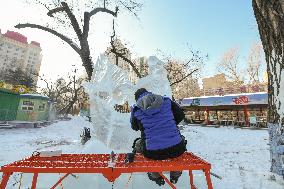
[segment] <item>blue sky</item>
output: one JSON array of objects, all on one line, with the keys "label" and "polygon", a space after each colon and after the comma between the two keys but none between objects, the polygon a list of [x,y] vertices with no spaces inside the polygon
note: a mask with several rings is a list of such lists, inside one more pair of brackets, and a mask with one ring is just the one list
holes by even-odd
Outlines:
[{"label": "blue sky", "polygon": [[[213,75],[217,72],[216,66],[222,54],[231,47],[238,47],[240,50],[240,59],[241,63],[245,63],[247,54],[252,43],[259,41],[259,35],[250,0],[174,0],[144,0],[144,5],[142,10],[139,14],[140,22],[136,19],[128,14],[120,13],[116,19],[117,27],[117,32],[124,42],[127,42],[129,47],[135,56],[149,56],[157,53],[157,48],[178,58],[184,58],[188,57],[188,50],[186,43],[193,49],[209,55],[209,59],[206,63],[204,73],[204,77]],[[0,17],[5,19],[0,19],[0,26],[2,33],[8,30],[12,30],[17,31],[27,36],[29,41],[34,40],[40,42],[43,50],[43,56],[41,72],[48,76],[55,79],[60,75],[66,75],[69,67],[73,64],[81,65],[79,58],[68,45],[64,44],[57,38],[48,33],[37,30],[27,29],[16,30],[13,26],[19,23],[29,21],[33,23],[42,23],[46,21],[47,16],[40,17],[39,9],[32,4],[28,6],[21,0],[5,0],[0,7]],[[100,14],[91,19],[95,27],[92,27],[94,38],[89,38],[90,45],[94,47],[93,57],[104,51],[109,44],[110,37],[112,26],[112,17],[104,14]]]},{"label": "blue sky", "polygon": [[133,38],[132,42],[136,40],[136,47],[137,51],[149,54],[158,48],[180,57],[187,58],[187,51],[186,42],[194,49],[202,51],[205,54],[209,53],[209,59],[207,62],[207,73],[212,74],[216,72],[216,64],[219,60],[221,55],[228,49],[234,47],[238,47],[240,51],[240,62],[246,63],[245,56],[247,56],[251,44],[260,40],[257,27],[250,0],[218,0],[214,1],[210,0],[181,0],[177,1],[165,0],[157,0],[153,1],[147,1],[140,15],[141,21],[141,30],[131,31]]}]

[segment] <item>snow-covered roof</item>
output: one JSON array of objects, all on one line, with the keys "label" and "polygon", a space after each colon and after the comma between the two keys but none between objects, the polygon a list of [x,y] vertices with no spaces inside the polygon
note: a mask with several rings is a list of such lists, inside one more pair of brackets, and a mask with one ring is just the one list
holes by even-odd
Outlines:
[{"label": "snow-covered roof", "polygon": [[31,98],[38,99],[44,99],[48,100],[49,98],[49,97],[44,95],[38,94],[20,94],[21,97]]},{"label": "snow-covered roof", "polygon": [[266,92],[258,92],[256,93],[241,93],[235,94],[221,95],[223,96],[219,95],[207,96],[194,97],[184,98],[185,99],[190,99],[205,98],[220,97],[232,96],[236,96],[251,95],[266,94],[268,93]]}]

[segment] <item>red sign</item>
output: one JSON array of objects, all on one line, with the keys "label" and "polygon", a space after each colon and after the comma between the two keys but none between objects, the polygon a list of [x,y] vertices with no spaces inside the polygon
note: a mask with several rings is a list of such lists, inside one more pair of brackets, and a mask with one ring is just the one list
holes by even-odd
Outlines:
[{"label": "red sign", "polygon": [[235,99],[234,97],[233,102],[238,105],[243,104],[247,104],[248,102],[248,97],[246,96],[241,96],[236,98]]}]

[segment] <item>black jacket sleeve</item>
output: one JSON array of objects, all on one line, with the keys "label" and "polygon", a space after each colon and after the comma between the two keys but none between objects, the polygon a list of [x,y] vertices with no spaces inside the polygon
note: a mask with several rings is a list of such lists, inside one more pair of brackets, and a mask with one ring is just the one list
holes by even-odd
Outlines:
[{"label": "black jacket sleeve", "polygon": [[176,121],[176,124],[179,124],[185,117],[185,115],[182,109],[181,108],[176,102],[172,101],[171,102],[171,106],[175,121]]},{"label": "black jacket sleeve", "polygon": [[137,118],[133,116],[131,124],[131,128],[136,131],[140,130],[139,129],[139,124]]},{"label": "black jacket sleeve", "polygon": [[139,121],[137,119],[134,115],[135,111],[137,111],[136,107],[132,107],[134,108],[131,107],[131,117],[130,118],[131,128],[136,131],[138,131],[140,129],[139,125]]}]

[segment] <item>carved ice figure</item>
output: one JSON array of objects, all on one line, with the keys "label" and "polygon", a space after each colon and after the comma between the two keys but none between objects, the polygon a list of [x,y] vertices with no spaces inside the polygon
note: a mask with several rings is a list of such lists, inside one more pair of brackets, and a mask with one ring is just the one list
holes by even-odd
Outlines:
[{"label": "carved ice figure", "polygon": [[117,66],[108,62],[107,56],[101,54],[97,61],[94,65],[94,69],[91,81],[85,83],[84,88],[89,95],[90,103],[90,114],[92,118],[93,132],[91,141],[88,142],[92,144],[92,139],[98,140],[104,143],[109,149],[120,150],[128,150],[130,149],[135,138],[139,137],[140,133],[139,132],[135,132],[131,129],[130,120],[130,113],[119,113],[114,108],[115,104],[122,104],[128,101],[129,105],[133,105],[135,103],[134,94],[137,89],[143,87],[154,93],[171,97],[171,91],[170,84],[167,78],[167,72],[163,66],[163,62],[153,56],[149,57],[148,63],[149,65],[149,75],[143,78],[138,80],[137,85],[132,84],[129,80],[126,72]]},{"label": "carved ice figure", "polygon": [[144,88],[148,89],[147,90],[159,95],[166,96],[171,98],[172,97],[172,93],[171,89],[170,84],[167,78],[167,71],[164,67],[164,62],[163,62],[156,57],[154,56],[150,56],[148,60],[149,70],[149,74],[145,77],[142,78],[138,80],[137,84],[135,87],[136,90],[143,87]]}]

